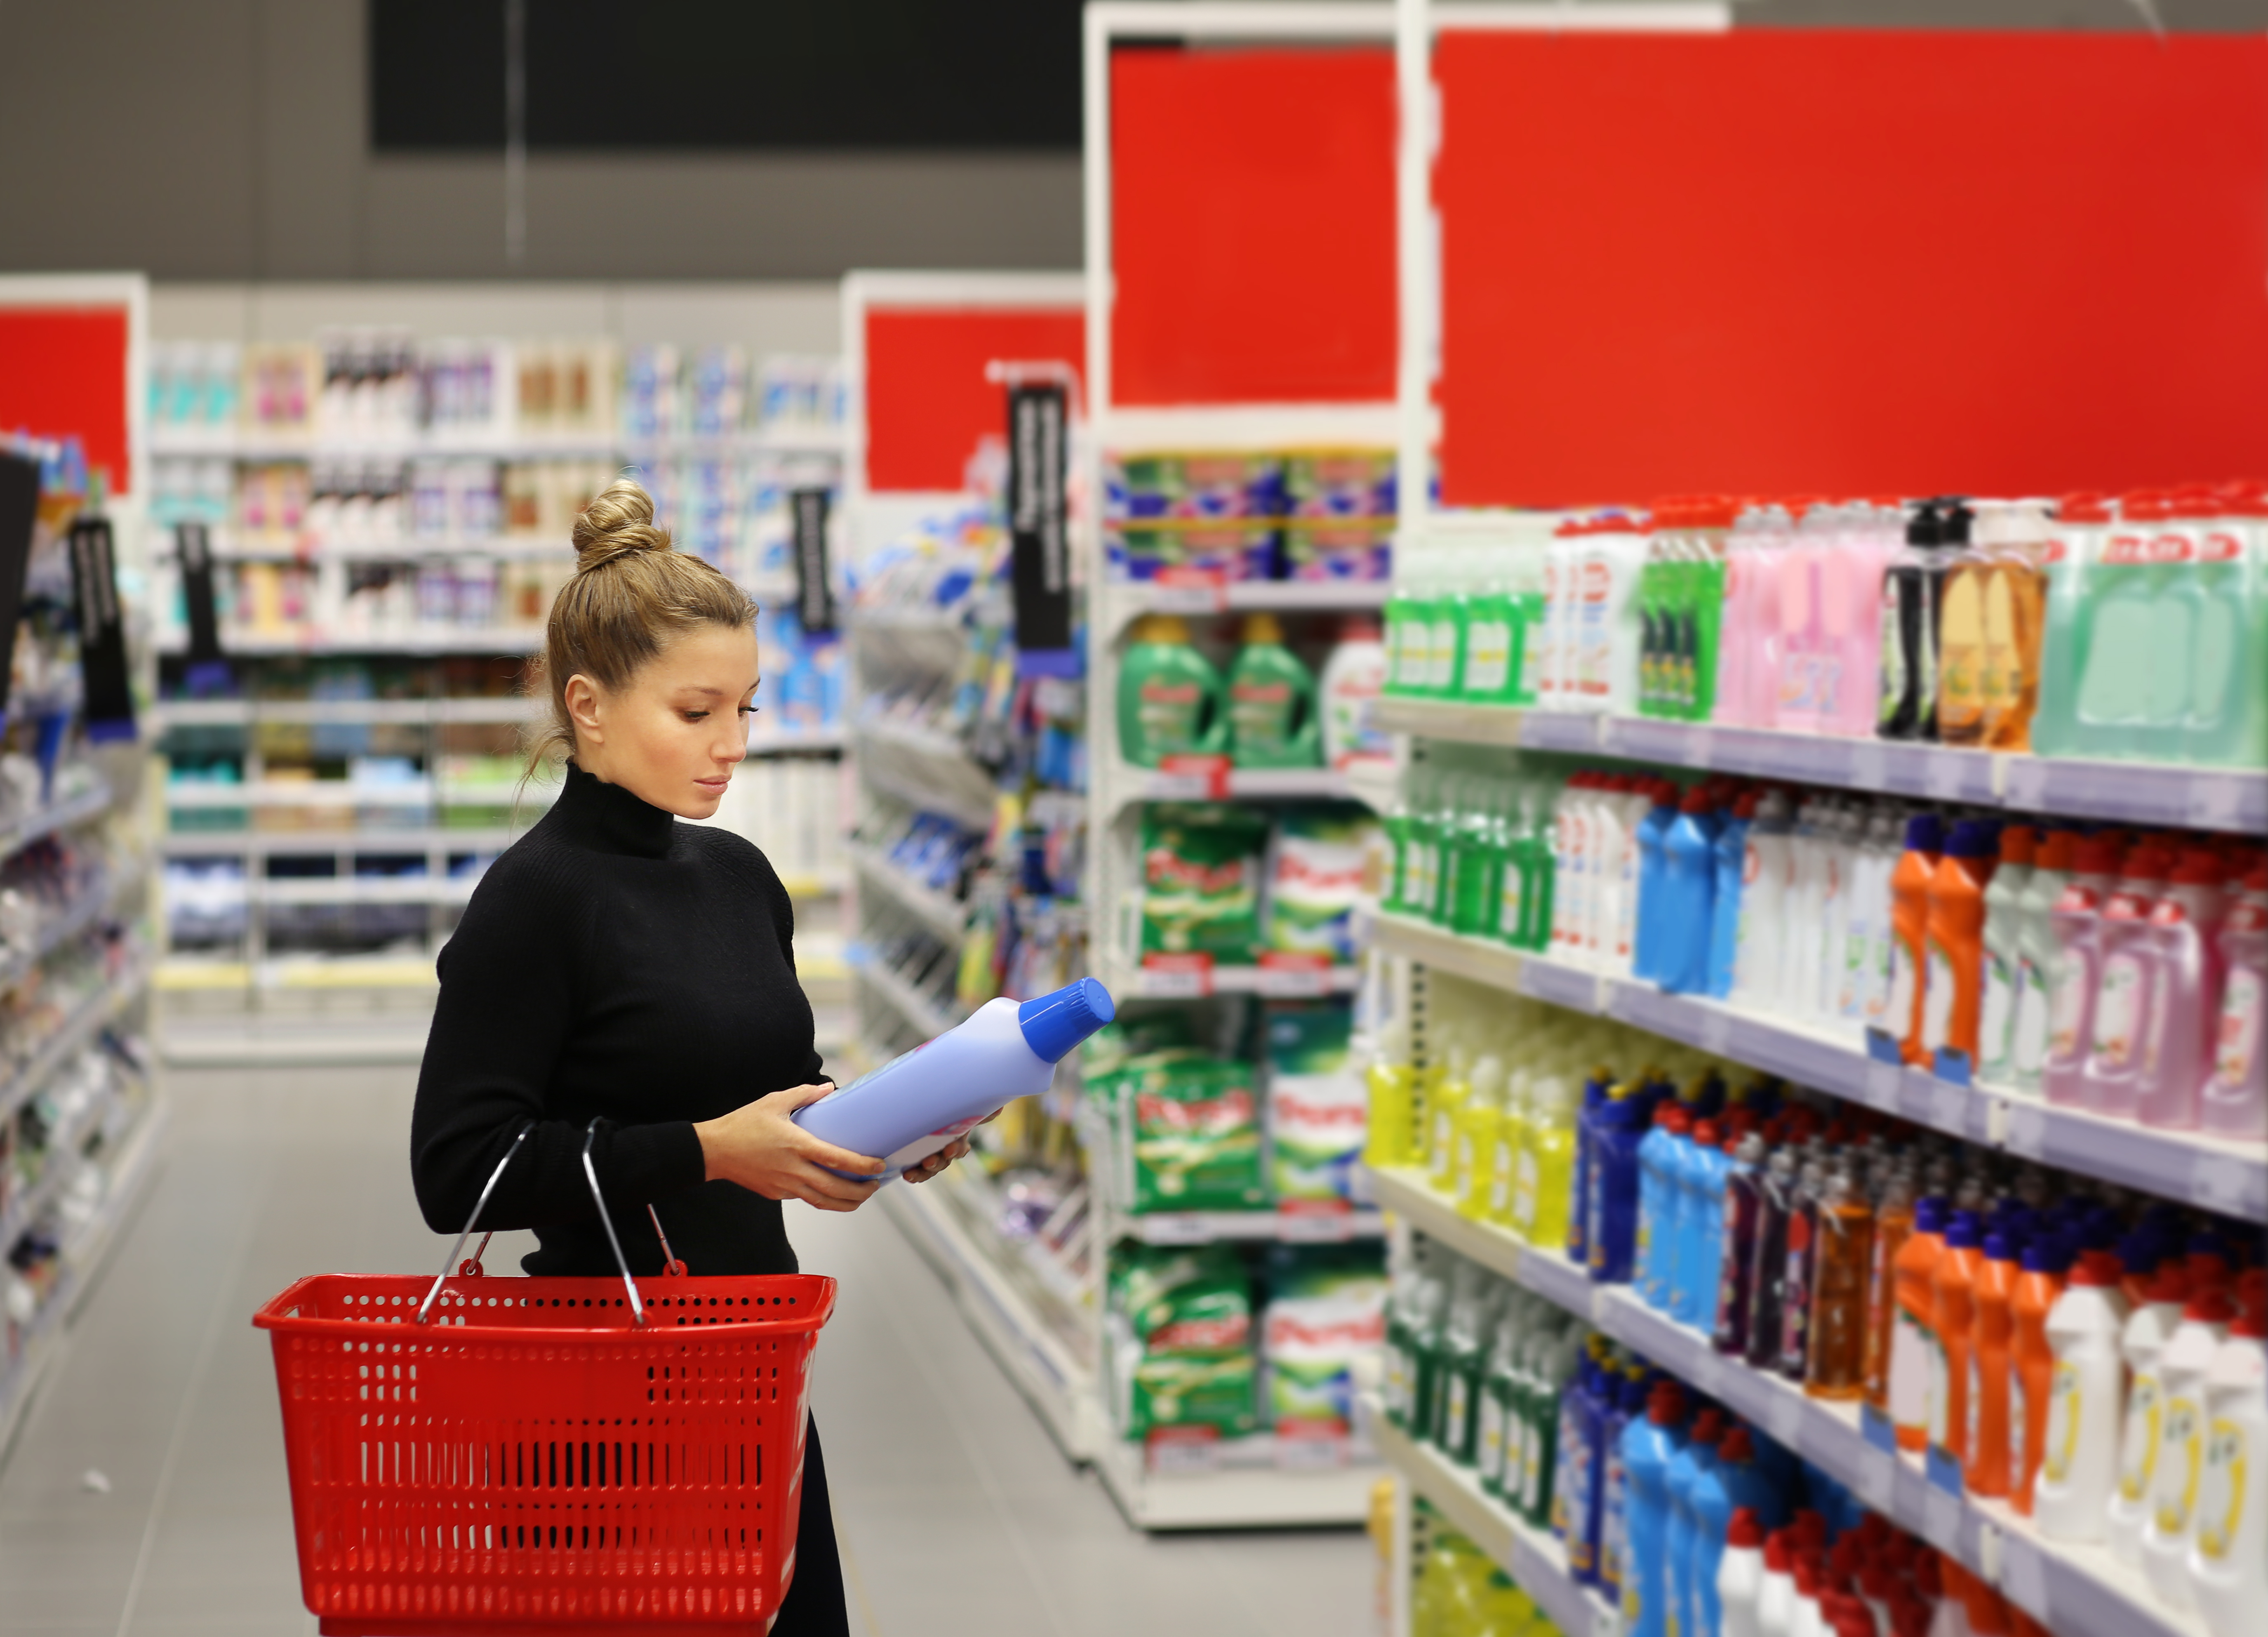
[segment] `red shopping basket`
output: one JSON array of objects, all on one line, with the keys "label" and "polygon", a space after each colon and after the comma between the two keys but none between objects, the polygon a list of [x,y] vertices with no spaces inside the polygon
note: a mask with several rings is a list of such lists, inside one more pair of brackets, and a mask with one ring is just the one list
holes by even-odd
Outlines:
[{"label": "red shopping basket", "polygon": [[[305,1601],[330,1637],[475,1637],[587,1626],[629,1637],[702,1626],[720,1633],[763,1633],[792,1580],[812,1351],[835,1302],[835,1280],[813,1275],[691,1278],[679,1262],[642,1293],[625,1268],[621,1278],[484,1278],[476,1255],[453,1278],[322,1274],[302,1279],[262,1307],[253,1322],[272,1333]],[[474,1221],[512,1156],[509,1152],[484,1190]]]}]

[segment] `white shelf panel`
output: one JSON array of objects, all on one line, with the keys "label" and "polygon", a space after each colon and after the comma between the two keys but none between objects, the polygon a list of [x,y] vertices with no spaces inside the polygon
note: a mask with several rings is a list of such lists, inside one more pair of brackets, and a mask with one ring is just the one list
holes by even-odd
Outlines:
[{"label": "white shelf panel", "polygon": [[[1346,775],[1324,768],[1304,769],[1230,769],[1227,775],[1226,800],[1353,800],[1353,793]],[[1131,800],[1201,801],[1221,800],[1205,776],[1174,773],[1127,765],[1112,782],[1122,803]]]},{"label": "white shelf panel", "polygon": [[1491,1559],[1542,1607],[1565,1637],[1614,1637],[1621,1629],[1618,1615],[1602,1595],[1576,1580],[1568,1568],[1563,1546],[1556,1537],[1516,1516],[1481,1486],[1476,1473],[1457,1464],[1436,1447],[1412,1438],[1386,1418],[1373,1398],[1365,1398],[1366,1420],[1382,1459]]},{"label": "white shelf panel", "polygon": [[1307,1213],[1279,1211],[1152,1213],[1142,1214],[1112,1214],[1116,1236],[1154,1245],[1196,1245],[1227,1241],[1267,1242],[1291,1243],[1340,1243],[1383,1236],[1383,1218],[1375,1210]]},{"label": "white shelf panel", "polygon": [[97,777],[87,788],[0,826],[0,860],[11,856],[43,837],[102,816],[110,808],[112,795],[107,784]]},{"label": "white shelf panel", "polygon": [[1248,993],[1271,998],[1292,999],[1353,992],[1360,986],[1361,970],[1354,965],[1326,968],[1216,965],[1205,972],[1146,967],[1128,967],[1116,963],[1098,972],[1116,997],[1138,999],[1182,999],[1201,998],[1207,993]]},{"label": "white shelf panel", "polygon": [[1161,1471],[1150,1469],[1143,1447],[1113,1435],[1101,1438],[1094,1456],[1095,1468],[1129,1522],[1150,1530],[1351,1525],[1366,1522],[1379,1466],[1355,1461],[1343,1466],[1306,1470],[1273,1465],[1274,1439],[1265,1434],[1238,1441],[1235,1458],[1207,1470]]},{"label": "white shelf panel", "polygon": [[1262,611],[1294,614],[1365,611],[1382,608],[1390,590],[1389,581],[1329,580],[1258,580],[1189,585],[1167,585],[1151,581],[1116,581],[1102,588],[1103,618],[1097,623],[1103,635],[1114,634],[1134,618],[1147,613],[1167,613],[1197,616]]},{"label": "white shelf panel", "polygon": [[[545,638],[541,628],[436,628],[423,631],[394,632],[364,636],[309,629],[291,632],[252,634],[225,631],[219,639],[224,658],[258,658],[299,654],[310,656],[491,654],[519,657],[540,652]],[[166,657],[182,658],[188,650],[186,634],[175,630],[162,637],[158,651]]]},{"label": "white shelf panel", "polygon": [[247,429],[158,425],[150,430],[152,457],[221,457],[255,462],[306,461],[389,461],[429,458],[490,459],[506,461],[629,459],[635,461],[674,458],[723,458],[748,453],[839,455],[845,446],[845,432],[838,424],[796,424],[766,426],[737,433],[637,438],[602,432],[459,440],[423,436],[376,441],[276,435]]},{"label": "white shelf panel", "polygon": [[948,945],[958,947],[967,930],[968,910],[965,903],[919,883],[875,848],[853,843],[848,851],[861,880],[879,889],[888,898],[910,912]]},{"label": "white shelf panel", "polygon": [[2158,763],[2052,759],[1975,749],[1620,716],[1562,712],[1387,697],[1379,701],[1378,724],[1384,729],[1447,740],[1591,755],[2053,815],[2060,817],[2257,832],[2268,828],[2268,771],[2198,768]]},{"label": "white shelf panel", "polygon": [[1650,984],[1594,973],[1396,915],[1381,913],[1374,921],[1377,947],[1461,977],[1593,1014],[1602,1015],[1973,1141],[2005,1147],[2028,1158],[2258,1221],[2268,1221],[2268,1147],[2109,1120],[1989,1086],[1967,1086],[1911,1067],[1875,1061],[1855,1042],[1697,997],[1664,993]]}]

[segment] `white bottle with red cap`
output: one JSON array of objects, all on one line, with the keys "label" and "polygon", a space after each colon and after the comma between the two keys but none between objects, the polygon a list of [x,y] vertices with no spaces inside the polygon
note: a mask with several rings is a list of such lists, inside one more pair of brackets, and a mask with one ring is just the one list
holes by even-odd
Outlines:
[{"label": "white bottle with red cap", "polygon": [[2164,1409],[2150,1512],[2140,1539],[2143,1569],[2154,1595],[2175,1609],[2190,1607],[2192,1590],[2188,1568],[2204,1463],[2206,1428],[2205,1381],[2235,1309],[2225,1287],[2205,1285],[2194,1291],[2160,1360]]},{"label": "white bottle with red cap", "polygon": [[1719,1607],[1719,1628],[1716,1637],[1760,1637],[1759,1603],[1765,1576],[1764,1533],[1759,1515],[1753,1507],[1735,1508],[1727,1527],[1724,1548],[1718,1565],[1716,1588]]},{"label": "white bottle with red cap", "polygon": [[1785,1528],[1772,1532],[1766,1538],[1756,1605],[1756,1637],[1790,1637],[1797,1592],[1793,1573],[1794,1539],[1792,1530]]},{"label": "white bottle with red cap", "polygon": [[2077,1542],[2099,1541],[2105,1532],[2108,1500],[2117,1475],[2124,1363],[2119,1346],[2129,1309],[2119,1287],[2120,1264],[2108,1250],[2083,1251],[2066,1289],[2049,1311],[2045,1330],[2054,1359],[2041,1464],[2035,1485],[2034,1516],[2043,1533],[2053,1539]]},{"label": "white bottle with red cap", "polygon": [[2161,1264],[2146,1288],[2144,1301],[2133,1309],[2121,1338],[2121,1351],[2129,1373],[2117,1479],[2108,1503],[2108,1530],[2113,1551],[2124,1561],[2139,1564],[2141,1535],[2151,1508],[2164,1405],[2161,1364],[2165,1346],[2180,1324],[2189,1289],[2188,1272],[2179,1257],[2169,1257]]},{"label": "white bottle with red cap", "polygon": [[2205,1381],[2205,1450],[2188,1569],[2196,1604],[2215,1637],[2257,1633],[2268,1596],[2268,1274],[2254,1269],[2240,1283],[2241,1312],[2215,1353]]}]

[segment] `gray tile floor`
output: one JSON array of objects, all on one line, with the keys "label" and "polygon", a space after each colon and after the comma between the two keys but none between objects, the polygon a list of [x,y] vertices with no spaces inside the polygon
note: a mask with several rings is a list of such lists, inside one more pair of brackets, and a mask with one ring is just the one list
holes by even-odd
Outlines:
[{"label": "gray tile floor", "polygon": [[[446,1249],[417,1222],[406,1178],[409,1068],[176,1072],[171,1155],[0,1468],[0,1637],[34,1633],[294,1634],[314,1629],[299,1604],[268,1343],[247,1322],[257,1304],[305,1272],[423,1270]],[[879,1211],[833,1218],[792,1206],[791,1229],[807,1269],[842,1279],[843,1297],[820,1354],[815,1393],[850,1586],[852,1630],[873,1637],[1101,1637],[1170,1631],[1176,1637],[1362,1637],[1371,1631],[1373,1558],[1354,1532],[1145,1537],[1127,1528],[1094,1478],[1069,1469],[913,1251]],[[516,1265],[501,1236],[490,1265]]]}]

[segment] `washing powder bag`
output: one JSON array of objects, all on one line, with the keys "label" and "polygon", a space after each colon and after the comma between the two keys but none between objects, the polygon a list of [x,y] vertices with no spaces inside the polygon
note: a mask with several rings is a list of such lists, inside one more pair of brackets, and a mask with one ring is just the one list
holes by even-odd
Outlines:
[{"label": "washing powder bag", "polygon": [[1144,810],[1142,841],[1142,948],[1146,952],[1208,955],[1221,964],[1248,964],[1259,940],[1259,884],[1266,831],[1263,821],[1247,811],[1225,806],[1153,804]]},{"label": "washing powder bag", "polygon": [[1349,963],[1357,956],[1351,917],[1362,894],[1365,857],[1373,824],[1358,808],[1336,807],[1289,811],[1282,817],[1270,847],[1265,947],[1278,952],[1325,956],[1335,964]]},{"label": "washing powder bag", "polygon": [[1367,1133],[1368,1100],[1365,1080],[1351,1062],[1351,1007],[1343,1001],[1270,1002],[1262,1015],[1268,1067],[1267,1118],[1270,1152],[1269,1177],[1278,1205],[1296,1202],[1333,1208],[1361,1202],[1359,1161]]}]

